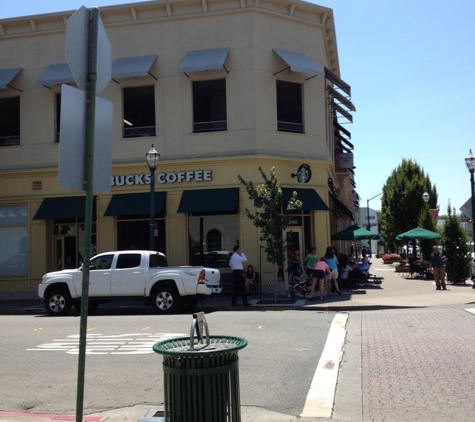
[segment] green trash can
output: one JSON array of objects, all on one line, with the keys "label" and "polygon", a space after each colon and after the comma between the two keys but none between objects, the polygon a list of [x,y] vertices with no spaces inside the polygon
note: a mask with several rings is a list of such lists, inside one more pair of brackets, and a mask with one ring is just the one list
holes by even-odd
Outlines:
[{"label": "green trash can", "polygon": [[238,337],[209,335],[209,344],[202,346],[194,337],[191,345],[189,336],[165,340],[157,343],[153,346],[153,350],[163,356],[164,386],[164,422],[241,422],[238,362],[238,351],[248,345],[247,340]]}]

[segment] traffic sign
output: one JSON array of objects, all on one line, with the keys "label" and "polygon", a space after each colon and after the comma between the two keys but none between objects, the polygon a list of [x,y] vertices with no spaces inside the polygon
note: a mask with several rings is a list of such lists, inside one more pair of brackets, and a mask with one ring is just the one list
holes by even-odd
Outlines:
[{"label": "traffic sign", "polygon": [[[64,189],[85,190],[85,183],[86,149],[85,145],[86,133],[86,92],[63,84],[61,92],[62,99],[61,104],[59,173],[58,178],[59,186]],[[93,192],[104,193],[111,193],[111,161],[113,106],[112,102],[98,97],[96,98],[94,138]]]},{"label": "traffic sign", "polygon": [[79,88],[85,91],[87,90],[88,64],[89,38],[89,30],[90,12],[86,7],[82,6],[68,19],[66,26],[66,48],[65,52],[67,61],[74,78]]}]

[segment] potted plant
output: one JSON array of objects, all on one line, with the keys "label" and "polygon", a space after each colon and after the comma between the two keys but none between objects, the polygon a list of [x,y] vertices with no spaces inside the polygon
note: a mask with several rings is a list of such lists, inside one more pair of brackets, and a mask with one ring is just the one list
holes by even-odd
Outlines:
[{"label": "potted plant", "polygon": [[393,263],[401,261],[401,256],[397,254],[393,253],[391,253],[383,255],[382,259],[384,264],[393,264]]}]

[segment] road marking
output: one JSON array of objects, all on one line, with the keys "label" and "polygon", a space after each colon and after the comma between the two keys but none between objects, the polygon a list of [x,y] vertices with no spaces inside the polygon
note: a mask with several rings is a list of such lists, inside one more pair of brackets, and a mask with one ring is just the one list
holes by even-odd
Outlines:
[{"label": "road marking", "polygon": [[[91,334],[87,334],[86,339],[86,354],[103,355],[109,354],[114,355],[135,354],[146,354],[153,353],[153,345],[157,342],[171,338],[185,336],[185,334],[179,333],[155,333],[151,334],[135,333],[130,334],[113,335]],[[79,354],[79,334],[71,335],[64,339],[55,339],[49,343],[41,344],[31,349],[25,349],[28,351],[61,351],[70,354]]]},{"label": "road marking", "polygon": [[340,313],[335,315],[330,328],[325,345],[318,364],[309,390],[303,410],[299,417],[314,417],[329,418],[332,416],[332,412],[340,364],[343,354],[343,348],[346,335],[346,323],[348,318],[348,314]]},{"label": "road marking", "polygon": [[469,309],[464,309],[467,311],[473,314],[475,314],[475,308],[467,308]]}]

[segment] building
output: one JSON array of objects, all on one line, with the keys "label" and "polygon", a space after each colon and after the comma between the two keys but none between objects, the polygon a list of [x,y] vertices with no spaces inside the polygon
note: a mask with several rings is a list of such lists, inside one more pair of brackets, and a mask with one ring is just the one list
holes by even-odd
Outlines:
[{"label": "building", "polygon": [[[100,96],[113,103],[112,168],[111,193],[95,193],[91,251],[144,248],[149,246],[150,173],[145,158],[152,144],[161,155],[156,175],[154,240],[156,249],[166,253],[172,265],[188,264],[192,256],[211,250],[230,250],[239,241],[252,264],[261,271],[263,285],[275,283],[275,269],[262,258],[258,232],[245,215],[245,209],[253,206],[237,176],[260,184],[259,165],[268,173],[274,167],[284,191],[284,201],[296,190],[305,204],[293,220],[294,245],[304,250],[315,244],[321,253],[330,242],[331,235],[350,224],[354,214],[353,192],[355,188],[351,136],[345,124],[352,122],[351,87],[341,79],[332,9],[300,1],[266,0],[228,1],[174,0],[165,2],[153,1],[101,8],[100,13],[112,50],[112,79]],[[84,192],[62,189],[58,187],[61,111],[61,84],[76,86],[65,56],[66,22],[74,11],[0,20],[0,292],[3,298],[36,291],[43,273],[63,267],[67,257],[76,265],[80,262],[84,236]]]}]

